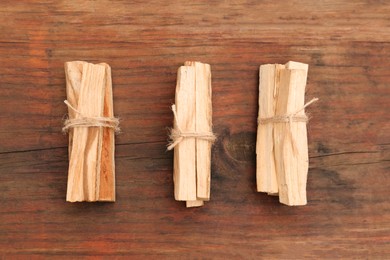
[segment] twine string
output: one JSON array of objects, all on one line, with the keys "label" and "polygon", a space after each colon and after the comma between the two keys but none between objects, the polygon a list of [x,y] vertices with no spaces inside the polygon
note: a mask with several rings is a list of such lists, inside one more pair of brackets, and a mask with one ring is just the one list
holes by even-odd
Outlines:
[{"label": "twine string", "polygon": [[183,131],[180,127],[177,114],[176,107],[175,105],[172,105],[172,111],[174,116],[175,128],[170,130],[172,131],[171,132],[169,136],[171,141],[168,145],[167,150],[172,150],[175,146],[181,142],[186,138],[194,138],[208,141],[213,142],[217,139],[214,133],[210,132],[199,132]]},{"label": "twine string", "polygon": [[64,127],[62,129],[63,133],[69,131],[69,129],[77,127],[104,127],[111,128],[115,130],[115,132],[119,132],[120,131],[119,124],[119,119],[114,117],[87,117],[85,116],[79,111],[75,108],[66,100],[64,102],[69,108],[75,112],[80,115],[80,118],[70,118],[66,119],[64,123]]},{"label": "twine string", "polygon": [[296,115],[303,110],[308,106],[319,100],[318,98],[314,98],[308,102],[303,106],[299,109],[293,113],[285,115],[278,115],[271,117],[259,118],[258,122],[259,124],[278,123],[287,123],[291,124],[293,122],[307,122],[309,118],[305,115]]}]

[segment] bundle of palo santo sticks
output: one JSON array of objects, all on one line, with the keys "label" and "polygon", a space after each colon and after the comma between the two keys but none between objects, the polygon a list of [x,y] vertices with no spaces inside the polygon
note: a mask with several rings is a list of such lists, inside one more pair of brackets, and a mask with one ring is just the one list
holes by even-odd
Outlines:
[{"label": "bundle of palo santo sticks", "polygon": [[306,124],[308,120],[304,110],[309,105],[318,100],[316,98],[305,104],[304,99],[308,68],[307,64],[289,61],[286,65],[274,64],[268,64],[260,66],[258,130],[257,135],[257,190],[260,192],[265,192],[271,195],[279,195],[279,201],[284,204],[292,206],[295,205],[304,205],[307,203],[306,194],[306,187],[308,168],[308,148]]}]

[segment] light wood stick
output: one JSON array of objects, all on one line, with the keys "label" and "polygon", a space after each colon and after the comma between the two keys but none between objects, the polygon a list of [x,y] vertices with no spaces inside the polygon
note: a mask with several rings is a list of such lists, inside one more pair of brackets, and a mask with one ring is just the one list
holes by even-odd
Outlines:
[{"label": "light wood stick", "polygon": [[[107,128],[102,128],[103,134],[101,156],[100,165],[101,171],[100,169],[99,190],[99,201],[115,201],[115,157],[115,133],[113,129]],[[111,69],[108,64],[102,63],[105,67],[105,89],[104,102],[103,117],[114,117],[113,104],[112,84],[111,77]]]},{"label": "light wood stick", "polygon": [[[80,201],[115,201],[114,172],[114,130],[101,127],[76,127],[69,130],[69,167],[68,178],[67,201],[73,202]],[[68,109],[70,119],[77,119],[113,116],[113,108],[110,67],[106,64],[98,64],[96,65],[85,62],[76,61],[65,63],[65,69],[67,81],[67,100],[70,105]]]},{"label": "light wood stick", "polygon": [[[282,123],[274,124],[275,164],[278,178],[279,188],[279,199],[281,203],[292,206],[295,205],[306,205],[307,201],[306,196],[306,187],[308,167],[308,152],[307,137],[306,122],[298,122],[293,120],[289,123]],[[304,109],[300,110],[304,105],[304,101],[307,73],[308,68],[306,64],[302,64],[290,62],[286,65],[287,69],[281,71],[280,78],[280,83],[278,92],[277,103],[275,112],[276,116],[282,116],[294,114],[296,116],[305,116]]]},{"label": "light wood stick", "polygon": [[[256,175],[257,183],[257,192],[266,192],[274,195],[278,193],[278,186],[277,177],[275,169],[274,147],[273,136],[273,130],[274,124],[258,124],[256,151],[257,157],[257,171]],[[277,88],[279,84],[279,77],[280,71],[286,66],[278,64],[268,64],[260,66],[259,75],[259,113],[258,111],[259,118],[270,118],[274,116],[275,112]]]},{"label": "light wood stick", "polygon": [[[175,146],[174,155],[174,177],[175,199],[179,201],[193,201],[197,199],[196,192],[196,142],[194,138],[185,138]],[[175,102],[177,119],[174,123],[175,130],[179,127],[182,131],[189,132],[195,132],[196,128],[195,87],[195,68],[191,66],[181,66],[178,71]]]},{"label": "light wood stick", "polygon": [[[212,94],[211,83],[211,74],[210,65],[198,62],[187,62],[184,64],[195,67],[196,103],[196,132],[212,132],[212,102],[211,98]],[[211,148],[212,144],[210,141],[201,139],[196,139],[196,161],[197,183],[197,198],[201,200],[210,200],[210,182],[211,160]]]},{"label": "light wood stick", "polygon": [[199,207],[204,205],[204,201],[202,200],[196,200],[194,201],[186,201],[186,206],[187,208],[192,207]]}]

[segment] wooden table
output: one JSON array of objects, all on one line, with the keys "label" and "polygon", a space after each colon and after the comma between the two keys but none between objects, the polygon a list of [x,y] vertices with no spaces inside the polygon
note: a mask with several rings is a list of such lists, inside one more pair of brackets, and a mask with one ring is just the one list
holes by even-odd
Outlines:
[{"label": "wooden table", "polygon": [[[342,1],[336,0],[314,1],[138,1],[20,1],[2,0],[0,6],[0,254],[6,257],[53,256],[107,256],[149,258],[227,258],[369,258],[382,259],[390,257],[390,49],[390,3],[383,1]],[[278,198],[255,192],[255,149],[259,64],[284,63],[290,60],[304,62],[310,64],[306,99],[319,96],[320,101],[310,107],[309,140],[310,167],[308,182],[308,205],[303,207],[289,207],[279,204]],[[63,102],[66,97],[63,62],[73,60],[106,62],[112,66],[115,112],[121,119],[122,133],[116,137],[116,159],[117,203],[65,203],[68,162],[67,136],[61,133],[62,120],[67,110]],[[201,208],[186,209],[183,203],[173,201],[172,152],[166,152],[167,130],[172,124],[170,106],[173,102],[177,68],[187,60],[198,60],[211,64],[213,88],[213,125],[219,139],[212,150],[212,200]]]}]

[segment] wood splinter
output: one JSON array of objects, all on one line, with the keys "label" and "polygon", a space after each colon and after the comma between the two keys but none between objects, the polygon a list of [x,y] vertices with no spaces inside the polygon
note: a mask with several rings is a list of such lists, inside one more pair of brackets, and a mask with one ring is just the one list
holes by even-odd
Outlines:
[{"label": "wood splinter", "polygon": [[66,200],[70,202],[76,202],[87,201],[91,202],[98,201],[115,201],[115,175],[114,152],[114,133],[118,128],[118,119],[114,118],[111,75],[111,70],[109,65],[104,63],[99,64],[95,64],[79,61],[65,62],[66,84],[67,99],[65,102],[68,107],[69,119],[65,121],[65,125],[62,131],[68,131],[69,135],[69,164],[67,193]]},{"label": "wood splinter", "polygon": [[314,99],[305,104],[304,99],[308,68],[307,64],[289,61],[286,65],[274,64],[260,65],[259,79],[259,108],[257,142],[256,148],[257,158],[257,190],[260,192],[265,192],[271,195],[279,195],[279,202],[290,206],[307,204],[306,191],[306,187],[308,168],[308,149],[306,124],[308,120],[304,110],[309,105],[319,99]]},{"label": "wood splinter", "polygon": [[186,207],[193,207],[201,206],[210,199],[211,157],[211,148],[212,144],[215,140],[215,136],[212,132],[212,103],[211,74],[210,65],[198,62],[192,62],[188,61],[178,69],[175,103],[172,107],[174,118],[174,126],[170,136],[172,141],[168,147],[168,151],[174,148],[174,189],[175,199],[179,201],[186,201]]}]

